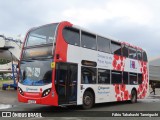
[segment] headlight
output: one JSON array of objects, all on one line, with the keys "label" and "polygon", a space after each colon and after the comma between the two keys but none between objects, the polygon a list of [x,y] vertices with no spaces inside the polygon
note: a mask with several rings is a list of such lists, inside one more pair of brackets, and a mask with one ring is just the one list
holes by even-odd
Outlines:
[{"label": "headlight", "polygon": [[24,94],[21,88],[19,87],[18,86],[18,90],[21,95],[25,95]]},{"label": "headlight", "polygon": [[51,88],[44,90],[42,94],[42,97],[44,97],[48,95],[51,91]]}]

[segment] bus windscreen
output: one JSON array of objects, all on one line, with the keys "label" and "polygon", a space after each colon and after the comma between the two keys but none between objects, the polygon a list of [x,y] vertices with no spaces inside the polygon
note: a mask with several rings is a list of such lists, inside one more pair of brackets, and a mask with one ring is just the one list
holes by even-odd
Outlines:
[{"label": "bus windscreen", "polygon": [[55,34],[58,24],[56,23],[52,24],[51,24],[36,28],[30,31],[28,35],[27,40],[25,47],[34,46],[36,45],[49,44],[54,42]]},{"label": "bus windscreen", "polygon": [[52,59],[44,59],[40,60],[33,60],[21,61],[20,76],[20,80],[19,82],[24,85],[35,86],[39,86],[48,84],[52,82],[52,72],[51,65]]}]

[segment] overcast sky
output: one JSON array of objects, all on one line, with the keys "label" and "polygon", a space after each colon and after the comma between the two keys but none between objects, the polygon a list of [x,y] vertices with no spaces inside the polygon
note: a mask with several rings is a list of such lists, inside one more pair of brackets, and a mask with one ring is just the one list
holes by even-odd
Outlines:
[{"label": "overcast sky", "polygon": [[33,27],[49,23],[57,22],[62,21],[69,21],[74,24],[90,30],[91,31],[96,32],[105,36],[111,36],[111,37],[121,41],[125,41],[143,48],[148,52],[149,57],[160,56],[160,0],[0,0],[0,34],[25,35],[28,30]]}]

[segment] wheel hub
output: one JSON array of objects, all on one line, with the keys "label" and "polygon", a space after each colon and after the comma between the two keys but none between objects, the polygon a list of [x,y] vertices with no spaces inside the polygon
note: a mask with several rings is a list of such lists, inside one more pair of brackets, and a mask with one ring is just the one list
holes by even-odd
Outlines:
[{"label": "wheel hub", "polygon": [[86,96],[84,99],[84,103],[87,105],[89,105],[91,103],[91,99],[90,96]]}]

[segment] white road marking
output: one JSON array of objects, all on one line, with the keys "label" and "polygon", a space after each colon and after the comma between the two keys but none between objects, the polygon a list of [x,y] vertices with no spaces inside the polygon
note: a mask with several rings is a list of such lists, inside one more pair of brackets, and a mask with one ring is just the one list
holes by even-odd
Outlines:
[{"label": "white road marking", "polygon": [[0,104],[0,109],[5,109],[12,108],[14,106],[12,105]]}]

